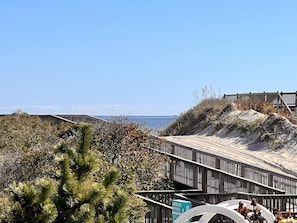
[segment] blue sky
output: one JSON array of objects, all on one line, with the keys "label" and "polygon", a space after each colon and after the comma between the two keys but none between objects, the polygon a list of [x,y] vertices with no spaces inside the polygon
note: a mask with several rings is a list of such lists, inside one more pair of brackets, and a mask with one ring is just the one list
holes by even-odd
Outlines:
[{"label": "blue sky", "polygon": [[134,1],[126,0],[97,1],[56,0],[46,1],[16,0],[0,2],[0,71],[1,77],[0,100],[0,113],[12,113],[19,109],[30,114],[56,114],[67,113],[97,115],[178,115],[192,107],[203,98],[202,89],[206,86],[210,94],[219,96],[225,93],[235,93],[273,91],[282,91],[286,92],[297,91],[297,0],[278,1],[272,0],[189,0],[185,1],[167,0]]}]

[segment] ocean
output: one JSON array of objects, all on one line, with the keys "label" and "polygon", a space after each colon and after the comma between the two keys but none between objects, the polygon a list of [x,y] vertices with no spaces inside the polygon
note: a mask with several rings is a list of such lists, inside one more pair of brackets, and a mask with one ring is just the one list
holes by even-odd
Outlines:
[{"label": "ocean", "polygon": [[[179,117],[174,115],[172,116],[123,116],[126,118],[130,121],[139,124],[144,124],[146,128],[152,129],[156,131],[159,131],[165,128],[176,120]],[[109,120],[117,118],[117,116],[96,116],[98,117],[107,120]]]}]

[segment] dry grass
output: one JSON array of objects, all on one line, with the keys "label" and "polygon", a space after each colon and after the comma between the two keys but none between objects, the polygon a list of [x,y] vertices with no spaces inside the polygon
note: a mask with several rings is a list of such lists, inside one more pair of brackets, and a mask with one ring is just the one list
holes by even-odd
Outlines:
[{"label": "dry grass", "polygon": [[207,119],[214,117],[214,115],[223,110],[228,104],[226,100],[214,98],[208,98],[210,99],[205,99],[200,103],[179,116],[179,118],[173,123],[160,133],[161,136],[170,135],[184,135],[191,134],[196,127],[200,124],[200,128],[203,128],[203,123],[207,123],[209,120]]},{"label": "dry grass", "polygon": [[[277,113],[282,116],[288,119],[292,124],[297,124],[296,117],[291,115],[289,112],[283,109],[279,109],[275,108],[273,104],[266,102],[253,100],[243,101],[238,100],[232,103],[232,104],[225,99],[211,98],[205,99],[197,105],[190,109],[186,112],[180,115],[178,119],[161,132],[160,131],[160,136],[177,135],[189,135],[194,133],[198,129],[204,129],[213,122],[214,122],[216,118],[229,109],[232,109],[232,106],[241,111],[254,110],[263,114],[270,115],[273,113]],[[240,127],[237,122],[233,124],[230,128]],[[217,129],[222,128],[223,124],[218,124]]]},{"label": "dry grass", "polygon": [[243,101],[237,100],[239,101],[235,101],[234,103],[237,107],[240,110],[244,111],[252,109],[258,112],[269,115],[277,112],[277,110],[273,105],[273,104],[267,102],[259,101],[250,100],[248,101]]},{"label": "dry grass", "polygon": [[252,109],[258,112],[269,115],[273,113],[276,113],[288,119],[291,123],[296,124],[297,124],[297,120],[295,116],[290,114],[288,111],[282,108],[278,109],[272,104],[268,102],[258,101],[253,100],[245,101],[241,101],[239,100],[234,102],[238,109],[244,111]]}]

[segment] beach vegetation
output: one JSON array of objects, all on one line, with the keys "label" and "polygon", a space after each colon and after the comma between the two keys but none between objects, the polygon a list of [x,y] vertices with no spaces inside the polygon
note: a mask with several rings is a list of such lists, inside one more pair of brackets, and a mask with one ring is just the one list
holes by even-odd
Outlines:
[{"label": "beach vegetation", "polygon": [[100,169],[100,159],[98,159],[99,154],[94,151],[90,150],[91,136],[91,127],[88,125],[82,125],[80,129],[80,139],[75,148],[70,146],[63,142],[57,150],[56,161],[58,164],[58,170],[57,179],[54,181],[50,179],[46,178],[32,182],[22,183],[24,182],[14,183],[9,187],[9,191],[12,195],[12,207],[7,218],[9,222],[53,222],[57,223],[72,222],[108,222],[112,223],[119,222],[125,222],[128,218],[128,211],[126,210],[131,199],[139,199],[134,196],[130,196],[132,191],[121,189],[117,181],[120,171],[115,168],[110,168],[106,173],[96,174]]},{"label": "beach vegetation", "polygon": [[[0,117],[2,135],[0,136],[2,144],[0,152],[0,172],[1,176],[0,183],[0,205],[0,222],[93,222],[92,218],[99,222],[126,222],[128,218],[130,222],[142,222],[145,215],[148,210],[145,203],[135,195],[136,190],[161,188],[166,189],[171,186],[171,182],[164,177],[163,164],[165,158],[147,148],[161,143],[147,131],[141,131],[138,125],[122,121],[107,122],[101,125],[86,125],[86,123],[71,124],[67,123],[57,124],[40,120],[38,116],[32,116],[25,113],[18,112],[11,115]],[[28,139],[37,139],[32,142]],[[20,136],[24,140],[18,140]]]},{"label": "beach vegetation", "polygon": [[103,123],[94,126],[94,147],[102,153],[105,161],[124,171],[120,178],[127,180],[132,177],[136,182],[138,190],[168,189],[173,187],[172,183],[164,174],[164,163],[168,158],[165,156],[155,152],[150,148],[156,148],[160,146],[161,142],[158,138],[150,134],[150,130],[146,130],[142,128],[139,128],[139,125],[128,121],[125,117],[121,117],[116,120],[113,120],[108,123]]}]

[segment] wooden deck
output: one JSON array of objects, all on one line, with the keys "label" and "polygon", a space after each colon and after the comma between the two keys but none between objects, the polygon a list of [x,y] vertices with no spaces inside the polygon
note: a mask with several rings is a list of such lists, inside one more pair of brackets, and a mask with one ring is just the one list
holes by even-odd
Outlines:
[{"label": "wooden deck", "polygon": [[273,168],[261,168],[257,165],[243,163],[238,160],[229,158],[216,152],[212,152],[210,148],[204,149],[194,148],[178,143],[166,140],[162,146],[152,149],[171,158],[165,165],[167,176],[174,181],[192,190],[176,191],[141,191],[137,193],[147,204],[150,210],[145,219],[145,223],[158,222],[166,222],[171,223],[171,215],[172,209],[171,205],[172,199],[181,199],[191,201],[193,206],[208,204],[216,204],[226,200],[237,199],[242,199],[249,200],[255,196],[259,203],[263,205],[271,211],[276,207],[283,211],[290,210],[292,213],[297,214],[297,178],[278,171],[271,171]]}]

